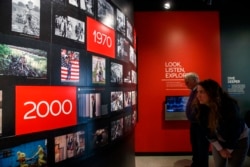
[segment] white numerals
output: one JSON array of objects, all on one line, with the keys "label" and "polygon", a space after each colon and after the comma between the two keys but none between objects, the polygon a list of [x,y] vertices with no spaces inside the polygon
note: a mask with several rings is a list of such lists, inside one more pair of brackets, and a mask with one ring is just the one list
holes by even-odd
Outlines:
[{"label": "white numerals", "polygon": [[111,37],[103,33],[99,32],[95,30],[93,33],[94,37],[94,42],[100,44],[100,45],[104,45],[108,47],[108,48],[112,47],[112,41]]},{"label": "white numerals", "polygon": [[[67,99],[62,102],[62,104],[59,100],[55,100],[50,103],[50,104],[46,101],[40,101],[37,105],[36,103],[32,101],[28,101],[24,103],[24,106],[30,105],[31,107],[31,109],[24,114],[24,120],[31,119],[36,119],[37,117],[44,118],[48,116],[50,114],[55,117],[61,115],[59,114],[63,114],[67,115],[71,113],[72,111],[72,102],[69,100]],[[41,114],[41,107],[45,108],[45,112],[44,110]],[[54,109],[55,107],[57,110],[56,112]],[[67,105],[70,107],[65,107]]]}]

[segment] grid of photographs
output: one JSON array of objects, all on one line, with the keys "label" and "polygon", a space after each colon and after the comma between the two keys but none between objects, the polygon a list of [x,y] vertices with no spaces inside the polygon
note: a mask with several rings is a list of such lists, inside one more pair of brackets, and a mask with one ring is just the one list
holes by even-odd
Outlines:
[{"label": "grid of photographs", "polygon": [[[6,10],[9,16],[5,18],[0,17],[0,21],[4,21],[7,25],[1,26],[0,31],[0,77],[4,79],[5,83],[0,85],[0,144],[7,143],[8,148],[0,149],[0,166],[44,166],[42,167],[62,165],[66,161],[68,162],[95,154],[95,150],[107,147],[114,141],[130,133],[137,121],[137,99],[136,95],[137,89],[137,57],[134,45],[134,32],[133,25],[129,18],[125,13],[123,8],[118,7],[113,1],[107,0],[13,0],[0,3],[2,4],[8,4],[4,7],[0,5],[0,10]],[[19,139],[15,135],[15,120],[7,122],[2,117],[10,119],[16,114],[14,100],[8,103],[4,93],[9,85],[6,85],[14,81],[13,85],[29,85],[62,86],[77,86],[77,125],[72,126],[71,132],[65,131],[68,127],[59,128],[55,130],[38,132],[37,135],[27,134],[21,141],[15,142]],[[86,44],[88,39],[88,35],[86,30],[88,17],[102,23],[98,24],[107,27],[114,32],[114,39],[108,43],[108,47],[112,45],[114,52],[114,56],[109,56],[103,52],[91,51],[86,49]],[[10,116],[6,116],[6,108],[10,108]],[[80,125],[88,128],[79,130]],[[9,132],[6,127],[13,127]],[[3,107],[2,103],[7,104],[7,107]],[[44,136],[51,136],[45,140]],[[14,98],[15,91],[11,92]],[[100,124],[103,120],[105,124]],[[100,39],[99,35],[96,40]]]}]

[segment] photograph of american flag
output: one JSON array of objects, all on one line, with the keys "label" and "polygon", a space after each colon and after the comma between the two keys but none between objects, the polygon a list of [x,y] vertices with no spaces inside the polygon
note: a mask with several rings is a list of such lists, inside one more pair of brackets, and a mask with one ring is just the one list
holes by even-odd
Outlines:
[{"label": "photograph of american flag", "polygon": [[79,52],[67,50],[65,49],[61,49],[61,82],[79,82],[79,69],[80,71],[79,62]]}]

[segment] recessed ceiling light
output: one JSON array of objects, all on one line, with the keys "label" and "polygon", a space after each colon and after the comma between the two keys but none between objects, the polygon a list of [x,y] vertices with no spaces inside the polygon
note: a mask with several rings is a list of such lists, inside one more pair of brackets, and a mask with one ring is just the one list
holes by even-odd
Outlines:
[{"label": "recessed ceiling light", "polygon": [[166,9],[170,9],[171,7],[171,6],[170,2],[166,2],[165,4],[164,2],[164,8]]}]

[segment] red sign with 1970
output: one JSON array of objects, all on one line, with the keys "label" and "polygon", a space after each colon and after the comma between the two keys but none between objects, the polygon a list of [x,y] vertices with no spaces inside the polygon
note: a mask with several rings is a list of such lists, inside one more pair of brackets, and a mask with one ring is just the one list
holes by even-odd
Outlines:
[{"label": "red sign with 1970", "polygon": [[87,50],[89,51],[98,53],[112,58],[115,58],[115,32],[114,30],[95,20],[89,17],[87,17]]},{"label": "red sign with 1970", "polygon": [[26,134],[36,132],[55,129],[75,125],[77,124],[76,99],[76,87],[66,86],[68,87],[60,86],[16,86],[16,111],[15,115],[16,119],[16,135]]}]

